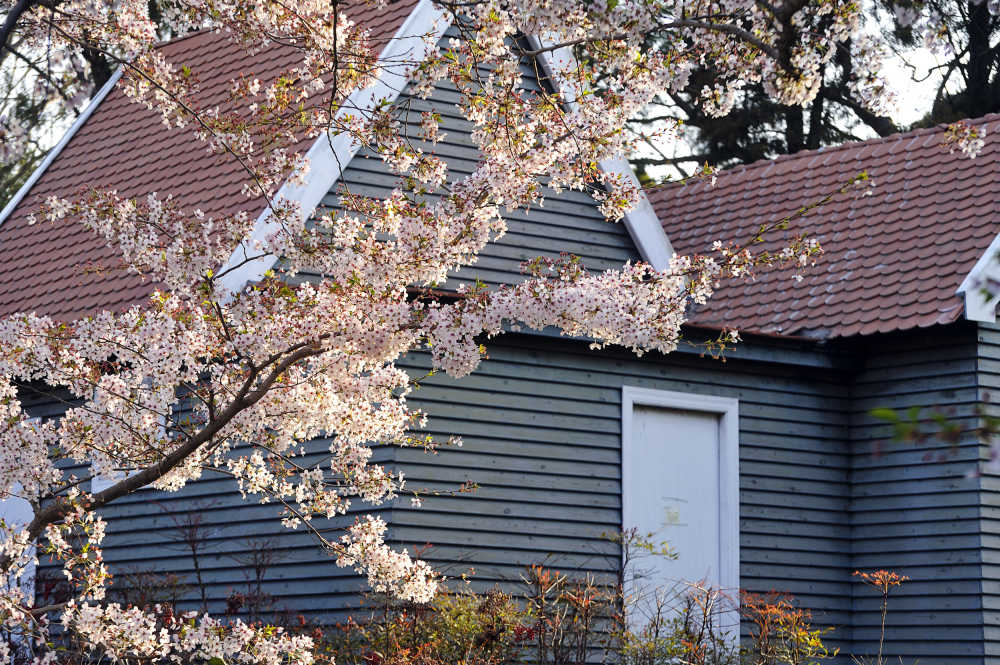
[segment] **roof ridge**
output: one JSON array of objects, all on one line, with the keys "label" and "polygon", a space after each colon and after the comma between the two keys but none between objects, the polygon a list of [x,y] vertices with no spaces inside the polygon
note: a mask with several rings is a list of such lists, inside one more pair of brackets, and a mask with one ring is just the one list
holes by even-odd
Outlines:
[{"label": "roof ridge", "polygon": [[181,42],[188,39],[210,32],[216,31],[216,29],[207,27],[203,27],[188,31],[188,32],[183,35],[177,36],[157,42],[154,46],[154,48],[158,49]]},{"label": "roof ridge", "polygon": [[[719,170],[717,175],[721,177],[775,165],[800,159],[807,159],[848,150],[855,150],[865,146],[874,146],[939,133],[944,133],[950,123],[939,123],[930,127],[922,127],[864,140],[846,142],[834,145],[800,151],[790,154],[785,154],[770,158],[764,158],[745,164],[739,164]],[[687,180],[662,182],[646,188],[652,194],[687,184]],[[974,125],[985,124],[992,121],[1000,121],[1000,113],[991,113],[980,117],[965,120]]]}]

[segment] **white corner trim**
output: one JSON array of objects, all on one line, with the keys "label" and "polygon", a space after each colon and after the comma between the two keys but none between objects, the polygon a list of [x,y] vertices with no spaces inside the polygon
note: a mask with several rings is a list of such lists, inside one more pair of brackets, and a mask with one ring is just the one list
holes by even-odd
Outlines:
[{"label": "white corner trim", "polygon": [[625,521],[632,512],[631,497],[624,489],[631,486],[630,462],[634,456],[643,455],[631,445],[633,438],[633,414],[635,406],[648,406],[719,414],[720,459],[719,464],[719,540],[721,552],[719,586],[724,590],[733,592],[739,589],[739,403],[737,398],[722,397],[637,387],[622,386],[621,439],[622,472],[621,487],[623,529],[629,526]]},{"label": "white corner trim", "polygon": [[5,221],[68,143],[112,89],[122,75],[123,68],[119,66],[104,85],[100,89],[55,146],[48,153],[42,162],[0,212],[0,226]]},{"label": "white corner trim", "polygon": [[995,296],[988,300],[984,290],[990,282],[1000,281],[1000,235],[997,235],[986,250],[963,280],[955,293],[964,296],[965,316],[967,320],[992,323],[996,321],[996,311],[999,299]]},{"label": "white corner trim", "polygon": [[[381,102],[393,102],[410,80],[410,70],[401,66],[422,62],[429,53],[422,35],[432,35],[439,40],[451,23],[447,13],[434,6],[431,0],[420,0],[378,57],[383,73],[372,87],[353,91],[340,114],[358,113],[358,109],[372,110]],[[342,171],[361,148],[348,134],[341,133],[331,136],[321,135],[306,153],[311,166],[304,185],[298,186],[286,183],[275,193],[275,198],[298,202],[306,216],[311,214],[342,175]],[[240,292],[248,283],[260,280],[276,263],[277,257],[269,253],[246,262],[247,257],[256,254],[255,246],[277,231],[279,224],[273,220],[269,209],[265,209],[260,215],[249,238],[236,248],[219,273],[226,272],[220,281],[225,291],[232,293]]]},{"label": "white corner trim", "polygon": [[[624,215],[624,223],[643,259],[657,270],[665,270],[674,254],[672,245],[646,194],[625,157],[619,156],[600,161],[599,166],[604,172],[621,176],[631,183],[640,193],[640,197],[636,205]],[[543,70],[553,82],[561,86],[553,61],[561,65],[574,63],[574,58],[570,49],[564,47],[554,50],[551,54],[543,53],[539,57]],[[527,38],[532,49],[537,49],[543,46],[543,40],[535,35]],[[575,101],[567,94],[567,103],[573,106]]]}]

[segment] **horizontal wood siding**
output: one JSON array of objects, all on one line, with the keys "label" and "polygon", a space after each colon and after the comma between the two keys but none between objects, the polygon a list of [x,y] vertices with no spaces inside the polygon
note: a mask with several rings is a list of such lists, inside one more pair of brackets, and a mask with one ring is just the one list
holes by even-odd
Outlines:
[{"label": "horizontal wood siding", "polygon": [[[936,410],[970,430],[976,425],[975,412],[978,399],[975,328],[961,324],[901,334],[873,337],[858,349],[866,364],[855,378],[852,394],[851,539],[853,543],[852,568],[864,571],[887,568],[912,579],[890,594],[885,649],[890,659],[960,665],[983,662],[983,626],[980,549],[981,525],[979,480],[972,476],[981,453],[977,438],[970,433],[953,446],[932,433],[941,431],[930,419]],[[874,591],[857,582],[854,586],[854,654],[871,655],[878,651],[880,602]],[[928,438],[914,442],[892,442],[892,428],[868,413],[879,406],[895,409],[902,414],[914,406],[922,409],[919,417]]]},{"label": "horizontal wood siding", "polygon": [[[981,507],[980,520],[982,547],[982,592],[983,596],[986,663],[995,664],[1000,663],[1000,475],[995,464],[982,464],[981,493]],[[980,324],[978,334],[978,358],[979,398],[986,416],[1000,418],[1000,326],[993,324]],[[981,442],[980,459],[990,460],[989,442]]]},{"label": "horizontal wood siding", "polygon": [[[402,450],[399,459],[412,488],[448,493],[464,482],[478,483],[477,491],[463,494],[425,494],[423,508],[415,509],[402,499],[394,511],[395,533],[408,545],[431,544],[426,557],[453,574],[474,568],[477,587],[517,581],[525,564],[546,562],[564,572],[608,578],[617,567],[618,548],[604,537],[620,528],[621,387],[627,385],[739,398],[740,402],[740,464],[741,586],[756,593],[777,590],[793,593],[802,605],[813,609],[817,625],[838,627],[829,644],[846,645],[851,600],[848,507],[847,391],[842,371],[804,372],[795,367],[731,359],[727,364],[680,351],[667,357],[591,350],[582,342],[510,334],[489,346],[489,359],[472,375],[456,382],[440,374],[424,382],[411,399],[430,414],[429,429],[436,436],[461,435],[465,445],[430,456],[420,450]],[[407,361],[420,373],[429,366],[426,355],[413,353]],[[780,350],[771,349],[772,359],[780,359]]]}]

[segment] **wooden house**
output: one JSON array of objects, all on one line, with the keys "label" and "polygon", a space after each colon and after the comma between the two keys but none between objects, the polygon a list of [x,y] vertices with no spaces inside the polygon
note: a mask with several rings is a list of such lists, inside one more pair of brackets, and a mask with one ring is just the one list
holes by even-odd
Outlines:
[{"label": "wooden house", "polygon": [[[440,375],[424,380],[412,400],[429,413],[429,433],[462,436],[465,446],[431,455],[416,449],[379,448],[375,457],[404,469],[411,487],[424,489],[419,509],[405,497],[377,509],[400,546],[431,545],[424,557],[452,575],[474,566],[479,588],[517,580],[524,564],[549,563],[566,572],[607,576],[619,565],[619,548],[606,535],[634,526],[671,541],[680,556],[657,573],[665,579],[703,576],[728,589],[789,591],[814,614],[814,624],[835,626],[828,642],[845,653],[870,654],[878,643],[878,599],[851,576],[855,570],[891,569],[912,578],[892,599],[886,651],[894,657],[953,665],[1000,662],[1000,478],[990,464],[990,445],[974,433],[983,414],[999,415],[1000,329],[981,288],[997,270],[1000,146],[991,140],[976,160],[949,152],[938,128],[752,164],[703,180],[660,187],[621,224],[608,224],[586,192],[550,193],[543,208],[509,215],[509,232],[446,287],[477,279],[489,284],[514,283],[526,258],[570,252],[595,271],[642,259],[662,268],[673,253],[708,252],[714,240],[746,240],[757,228],[832,194],[831,200],[794,220],[768,242],[807,230],[826,251],[800,284],[786,271],[762,273],[752,281],[724,284],[712,302],[692,314],[686,337],[696,343],[724,325],[739,328],[744,341],[719,360],[692,344],[666,356],[590,349],[587,341],[541,332],[511,332],[493,341],[481,369],[459,382]],[[150,286],[112,266],[113,253],[79,226],[30,225],[28,216],[48,195],[70,196],[82,186],[109,186],[128,196],[173,192],[183,204],[213,214],[262,207],[239,194],[239,167],[217,161],[185,133],[164,129],[157,116],[130,103],[112,79],[0,216],[0,260],[8,277],[0,287],[0,315],[32,310],[67,319],[143,301]],[[177,541],[178,526],[195,519],[204,533],[199,565],[210,609],[221,610],[232,593],[253,583],[254,553],[270,554],[261,588],[284,605],[322,622],[341,618],[355,608],[364,582],[320,553],[308,534],[281,529],[272,506],[243,502],[230,479],[207,477],[172,495],[145,490],[110,506],[105,554],[115,571],[168,571],[189,582],[194,574],[191,552]],[[307,148],[313,165],[306,186],[284,190],[310,207],[336,208],[341,186],[374,197],[387,195],[395,180],[380,159],[345,142],[320,140]],[[280,53],[250,57],[210,33],[194,33],[162,47],[201,74],[204,94],[223,97],[228,80],[247,70],[262,78],[282,65]],[[356,17],[371,26],[385,58],[415,46],[411,36],[436,26],[444,40],[452,35],[429,0],[400,2]],[[446,138],[435,149],[456,176],[470,172],[478,157],[466,123],[453,109],[457,92],[442,83],[427,100],[411,95],[403,84],[397,102],[440,113]],[[892,440],[892,426],[870,414],[874,408],[919,409],[918,419],[939,412],[968,431],[956,442],[929,435],[907,443]],[[57,391],[25,390],[25,400],[38,417],[57,417],[65,406]],[[863,170],[874,184],[871,193],[840,187]],[[275,264],[258,261],[246,265],[237,278],[250,281]],[[416,351],[405,360],[417,376],[429,367],[428,356]],[[526,85],[544,85],[525,63]],[[473,492],[453,492],[465,481],[478,485]],[[628,173],[623,161],[604,166]]]}]

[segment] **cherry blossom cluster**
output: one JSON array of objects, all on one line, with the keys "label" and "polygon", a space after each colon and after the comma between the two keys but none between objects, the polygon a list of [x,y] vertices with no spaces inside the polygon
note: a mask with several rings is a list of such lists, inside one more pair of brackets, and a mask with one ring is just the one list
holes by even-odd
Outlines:
[{"label": "cherry blossom cluster", "polygon": [[383,542],[387,525],[381,518],[367,515],[352,526],[348,534],[343,536],[344,550],[338,559],[338,565],[357,567],[359,572],[367,572],[369,583],[375,591],[389,594],[417,602],[428,602],[433,596],[434,586],[431,582],[436,576],[425,562],[412,560],[406,552],[394,551]]},{"label": "cherry blossom cluster", "polygon": [[[428,308],[424,334],[428,338],[435,364],[458,378],[475,370],[486,349],[476,341],[481,334],[491,338],[510,328],[528,327],[539,331],[553,325],[565,335],[592,339],[591,348],[598,349],[610,344],[626,347],[640,356],[647,351],[672,352],[681,338],[681,327],[692,304],[704,304],[722,279],[749,277],[759,267],[779,265],[807,266],[822,249],[813,239],[804,239],[775,253],[754,255],[749,248],[718,245],[715,256],[675,256],[666,270],[656,271],[646,264],[627,264],[623,269],[592,273],[586,270],[575,256],[557,261],[538,259],[525,267],[531,277],[515,286],[475,292],[457,302]],[[737,331],[726,331],[722,339],[736,341]]]},{"label": "cherry blossom cluster", "polygon": [[[63,573],[73,587],[79,597],[101,600],[105,595],[105,588],[109,575],[104,563],[100,545],[105,536],[106,524],[99,514],[84,509],[77,488],[72,488],[67,494],[65,500],[72,508],[64,517],[60,523],[47,525],[44,532],[46,553],[63,562]],[[68,536],[81,543],[70,544]]]},{"label": "cherry blossom cluster", "polygon": [[950,153],[958,152],[973,160],[984,148],[987,134],[987,126],[983,124],[973,125],[965,121],[957,121],[948,125],[946,129],[943,143],[948,148]]},{"label": "cherry blossom cluster", "polygon": [[93,651],[99,650],[116,661],[135,659],[177,663],[188,662],[217,662],[271,665],[311,665],[314,661],[312,654],[313,643],[311,637],[286,634],[281,628],[252,626],[240,621],[223,624],[206,615],[199,618],[194,613],[178,616],[157,606],[149,610],[112,603],[105,606],[71,602],[63,614],[62,624],[76,632]]}]

